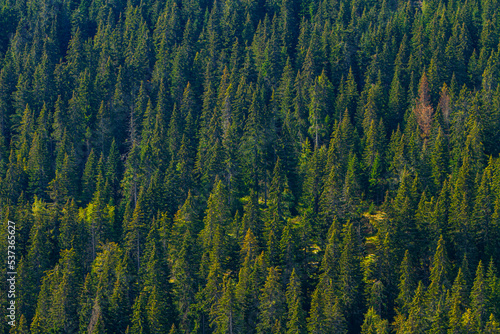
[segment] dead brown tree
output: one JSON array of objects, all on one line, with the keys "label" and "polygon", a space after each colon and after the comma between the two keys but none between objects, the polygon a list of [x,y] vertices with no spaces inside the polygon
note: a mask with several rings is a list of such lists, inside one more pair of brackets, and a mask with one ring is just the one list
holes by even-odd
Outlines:
[{"label": "dead brown tree", "polygon": [[427,139],[430,133],[434,111],[434,110],[430,104],[430,100],[428,83],[425,71],[420,81],[418,91],[419,93],[414,110],[417,122],[422,132],[423,138]]}]

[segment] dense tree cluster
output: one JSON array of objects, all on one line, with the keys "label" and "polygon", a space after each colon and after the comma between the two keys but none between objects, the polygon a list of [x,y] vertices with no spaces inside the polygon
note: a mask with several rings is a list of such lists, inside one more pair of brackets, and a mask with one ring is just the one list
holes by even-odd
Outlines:
[{"label": "dense tree cluster", "polygon": [[[0,220],[0,254],[7,254],[7,219],[16,222],[18,267],[16,328],[0,321],[1,333],[282,333],[291,334],[356,333],[500,333],[500,113],[500,4],[498,0],[127,0],[0,0]],[[6,316],[6,281],[0,282],[0,315]]]}]

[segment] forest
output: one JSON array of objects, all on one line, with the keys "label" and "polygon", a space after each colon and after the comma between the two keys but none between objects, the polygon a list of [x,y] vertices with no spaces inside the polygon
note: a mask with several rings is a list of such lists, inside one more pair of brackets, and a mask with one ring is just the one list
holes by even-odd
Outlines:
[{"label": "forest", "polygon": [[0,333],[259,334],[307,334],[500,333],[500,0],[0,0],[0,252],[3,273],[8,274],[9,221],[15,223],[15,326],[9,325],[10,286],[5,277],[0,283]]}]

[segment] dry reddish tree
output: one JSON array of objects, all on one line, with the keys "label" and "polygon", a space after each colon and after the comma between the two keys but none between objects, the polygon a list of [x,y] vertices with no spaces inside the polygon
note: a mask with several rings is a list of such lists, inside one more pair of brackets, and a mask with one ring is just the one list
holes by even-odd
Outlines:
[{"label": "dry reddish tree", "polygon": [[419,86],[419,94],[414,111],[418,124],[423,134],[424,139],[428,138],[431,128],[434,110],[430,104],[428,81],[425,72],[424,73],[420,81]]}]

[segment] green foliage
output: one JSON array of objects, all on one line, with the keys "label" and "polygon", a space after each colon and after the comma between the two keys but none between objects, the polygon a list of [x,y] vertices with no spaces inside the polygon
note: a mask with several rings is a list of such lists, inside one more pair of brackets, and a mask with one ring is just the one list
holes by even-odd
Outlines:
[{"label": "green foliage", "polygon": [[47,272],[43,279],[36,310],[32,326],[32,332],[35,326],[39,332],[48,332],[52,331],[59,332],[76,332],[78,325],[77,317],[78,295],[78,290],[80,285],[77,255],[74,249],[63,251],[60,261],[51,271]]},{"label": "green foliage", "polygon": [[362,329],[361,333],[366,334],[374,334],[376,333],[385,334],[389,333],[388,324],[388,320],[382,320],[379,315],[371,307],[365,315],[365,319],[363,324],[361,328]]},{"label": "green foliage", "polygon": [[256,329],[258,333],[279,333],[284,328],[285,312],[285,298],[280,282],[280,273],[276,267],[270,267],[268,270],[268,275],[259,299],[260,303],[259,310],[259,318]]},{"label": "green foliage", "polygon": [[[290,0],[235,1],[182,0],[176,1],[0,1],[0,218],[16,222],[16,259],[19,289],[16,293],[17,327],[10,332],[55,333],[306,333],[497,333],[500,319],[500,281],[495,269],[500,263],[500,141],[499,28],[498,1],[330,1]],[[0,252],[8,254],[8,230],[0,232]],[[0,305],[7,305],[7,282],[1,284]],[[11,330],[2,322],[0,332]]]},{"label": "green foliage", "polygon": [[292,272],[287,288],[286,293],[287,306],[288,312],[286,328],[286,334],[302,334],[306,332],[305,323],[305,313],[303,309],[302,302],[302,295],[299,277],[297,275],[295,269]]}]

